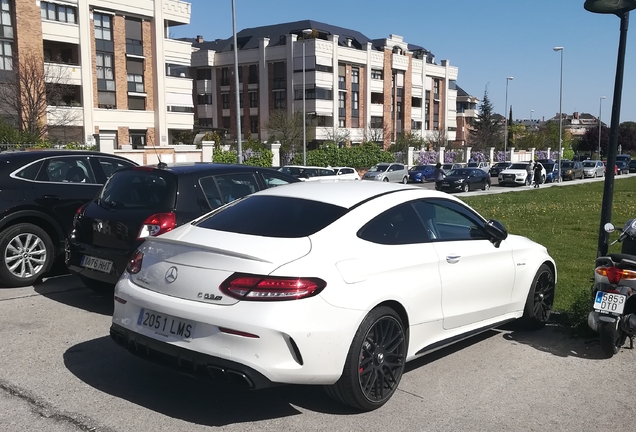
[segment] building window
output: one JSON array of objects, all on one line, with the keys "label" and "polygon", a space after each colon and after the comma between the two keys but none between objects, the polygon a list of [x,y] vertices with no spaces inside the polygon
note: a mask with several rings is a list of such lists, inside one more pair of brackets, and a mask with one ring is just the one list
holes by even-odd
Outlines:
[{"label": "building window", "polygon": [[338,97],[338,111],[339,117],[345,117],[346,113],[346,93],[344,92],[339,92]]},{"label": "building window", "polygon": [[411,123],[411,129],[414,130],[421,130],[422,128],[422,122],[420,121],[416,121],[412,120]]},{"label": "building window", "polygon": [[229,130],[230,128],[230,117],[223,117],[222,120],[222,125],[224,129]]},{"label": "building window", "polygon": [[285,109],[286,107],[286,91],[282,90],[284,91],[278,91],[274,92],[274,108],[277,109]]},{"label": "building window", "polygon": [[222,109],[229,109],[230,107],[230,102],[229,93],[223,93],[221,94],[222,104]]},{"label": "building window", "polygon": [[115,86],[113,64],[113,55],[105,53],[96,53],[96,64],[97,68],[96,70],[98,85],[98,90],[115,91]]},{"label": "building window", "polygon": [[383,117],[373,116],[372,115],[370,122],[370,127],[376,129],[383,129],[384,125],[383,124]]},{"label": "building window", "polygon": [[145,105],[146,101],[146,97],[137,97],[129,96],[128,99],[128,109],[131,110],[144,110],[146,109]]},{"label": "building window", "polygon": [[243,81],[243,68],[242,66],[238,66],[238,79],[240,85]]},{"label": "building window", "polygon": [[434,97],[435,99],[439,99],[440,87],[440,80],[437,80],[437,79],[433,81],[434,87]]},{"label": "building window", "polygon": [[239,95],[239,106],[242,110],[244,104],[243,99],[243,92],[240,92]]},{"label": "building window", "polygon": [[199,118],[198,121],[199,126],[205,128],[213,128],[213,119],[211,118]]},{"label": "building window", "polygon": [[197,103],[200,105],[211,105],[212,103],[212,94],[198,94],[197,97]]},{"label": "building window", "polygon": [[134,55],[143,56],[142,33],[142,22],[138,20],[126,18],[125,20],[126,42],[126,53]]},{"label": "building window", "polygon": [[[323,100],[333,100],[333,93],[331,89],[327,89],[318,87],[313,87],[305,89],[305,99],[314,100],[314,99]],[[295,100],[302,100],[302,89],[295,89],[294,96]]]},{"label": "building window", "polygon": [[178,77],[183,78],[190,78],[189,66],[185,65],[166,63],[166,76]]},{"label": "building window", "polygon": [[259,130],[259,126],[258,117],[256,116],[251,116],[250,119],[250,132],[253,134],[258,134]]},{"label": "building window", "polygon": [[223,68],[221,68],[221,74],[220,81],[220,85],[225,86],[229,85],[230,81],[229,76],[229,68],[225,67]]},{"label": "building window", "polygon": [[417,97],[412,97],[411,101],[412,107],[421,108],[422,106],[422,99]]},{"label": "building window", "polygon": [[209,68],[200,68],[202,69],[197,69],[197,80],[211,80],[212,78],[212,70]]},{"label": "building window", "polygon": [[383,80],[383,71],[380,69],[371,69],[371,79]]},{"label": "building window", "polygon": [[146,144],[146,131],[144,130],[134,131],[136,130],[130,130],[129,133],[129,142],[133,147],[133,149],[143,148]]},{"label": "building window", "polygon": [[12,43],[8,42],[0,42],[0,70],[13,70],[13,56]]},{"label": "building window", "polygon": [[258,82],[258,66],[256,65],[249,65],[248,76],[248,84],[257,84]]},{"label": "building window", "polygon": [[286,89],[286,64],[283,62],[278,62],[273,64],[273,89]]},{"label": "building window", "polygon": [[115,92],[105,91],[98,91],[98,108],[106,108],[108,109],[115,108],[116,104]]},{"label": "building window", "polygon": [[338,122],[338,126],[341,128],[347,127],[345,125],[345,119],[339,119]]},{"label": "building window", "polygon": [[351,93],[352,111],[353,109],[352,116],[358,116],[359,104],[359,92],[355,91]]},{"label": "building window", "polygon": [[131,92],[144,93],[143,68],[143,61],[132,59],[127,59],[127,71],[128,91]]},{"label": "building window", "polygon": [[[76,14],[77,9],[75,7],[41,1],[40,3],[41,7],[41,18],[43,19],[76,24],[77,23],[76,18],[77,12]],[[4,4],[9,2],[7,0],[3,0],[3,11],[4,9]],[[9,24],[4,24],[4,21],[2,25],[11,25]]]},{"label": "building window", "polygon": [[102,51],[113,52],[112,29],[112,18],[110,15],[98,13],[93,13],[94,25],[94,30],[96,46],[96,51]]},{"label": "building window", "polygon": [[249,93],[248,91],[249,96],[250,104],[249,103],[250,108],[257,108],[258,106],[258,92],[254,91],[250,91]]},{"label": "building window", "polygon": [[358,91],[359,89],[359,68],[355,67],[354,66],[351,70],[351,74],[352,74],[351,78],[352,88],[353,91]]}]

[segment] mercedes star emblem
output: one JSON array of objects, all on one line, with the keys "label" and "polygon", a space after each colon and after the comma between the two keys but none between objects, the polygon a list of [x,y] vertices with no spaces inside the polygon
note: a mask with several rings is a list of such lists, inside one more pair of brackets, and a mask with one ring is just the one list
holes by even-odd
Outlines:
[{"label": "mercedes star emblem", "polygon": [[175,282],[178,276],[178,271],[177,267],[173,266],[167,270],[167,271],[165,275],[165,281],[169,284]]}]

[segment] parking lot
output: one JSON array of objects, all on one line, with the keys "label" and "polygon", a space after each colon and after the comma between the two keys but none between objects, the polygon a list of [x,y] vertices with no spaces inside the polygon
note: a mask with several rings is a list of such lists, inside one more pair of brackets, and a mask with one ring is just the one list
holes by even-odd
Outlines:
[{"label": "parking lot", "polygon": [[630,402],[633,394],[631,378],[636,369],[634,352],[624,349],[610,360],[602,359],[597,341],[573,338],[568,332],[555,326],[529,333],[507,329],[488,332],[409,364],[398,391],[388,404],[373,413],[356,414],[331,401],[319,387],[287,386],[252,392],[197,381],[138,359],[123,350],[109,338],[108,333],[113,306],[111,297],[97,295],[86,289],[73,276],[60,275],[34,287],[0,290],[0,431],[40,430],[45,431],[202,431],[222,427],[226,430],[531,430],[631,430],[636,409]]}]

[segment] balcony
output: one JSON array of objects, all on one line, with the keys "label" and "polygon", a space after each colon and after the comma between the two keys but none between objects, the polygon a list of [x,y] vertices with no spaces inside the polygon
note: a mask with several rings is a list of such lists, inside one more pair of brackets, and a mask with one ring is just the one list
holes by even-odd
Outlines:
[{"label": "balcony", "polygon": [[193,82],[191,79],[186,79],[177,77],[165,76],[165,92],[182,93],[192,96]]},{"label": "balcony", "polygon": [[80,106],[47,106],[47,124],[51,126],[83,126],[83,108]]},{"label": "balcony", "polygon": [[50,83],[70,85],[81,85],[81,67],[76,65],[72,65],[61,63],[44,62],[45,70],[45,82]]},{"label": "balcony", "polygon": [[79,44],[79,26],[76,24],[72,24],[53,21],[46,20],[42,20],[42,36],[44,41],[54,41],[75,44]]},{"label": "balcony", "polygon": [[177,64],[190,65],[191,61],[191,54],[192,50],[191,43],[172,39],[164,39],[164,45],[165,63],[173,63]]},{"label": "balcony", "polygon": [[167,112],[166,116],[167,126],[168,129],[192,129],[194,122],[194,113],[178,112]]}]

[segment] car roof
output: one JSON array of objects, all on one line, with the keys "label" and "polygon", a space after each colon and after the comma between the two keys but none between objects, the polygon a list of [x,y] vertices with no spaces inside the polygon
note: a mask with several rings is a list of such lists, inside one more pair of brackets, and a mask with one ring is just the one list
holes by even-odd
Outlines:
[{"label": "car roof", "polygon": [[443,197],[447,199],[452,198],[448,194],[415,186],[383,182],[363,181],[359,182],[306,182],[296,183],[282,187],[270,188],[255,194],[263,196],[265,195],[305,199],[322,202],[346,208],[350,208],[362,202],[387,193],[398,193],[402,191],[419,191],[422,197]]},{"label": "car roof", "polygon": [[163,170],[172,172],[178,175],[182,174],[203,172],[212,171],[220,173],[231,172],[250,172],[266,170],[270,170],[275,171],[271,168],[266,168],[255,166],[236,164],[230,164],[206,162],[186,162],[182,163],[169,163],[162,166],[161,167],[156,164],[152,165],[147,165],[144,167]]},{"label": "car roof", "polygon": [[82,155],[97,156],[104,157],[104,156],[128,160],[127,158],[117,155],[102,152],[83,150],[69,150],[57,149],[53,150],[49,149],[36,149],[32,150],[5,151],[0,153],[0,160],[30,161],[48,157],[59,156]]}]

